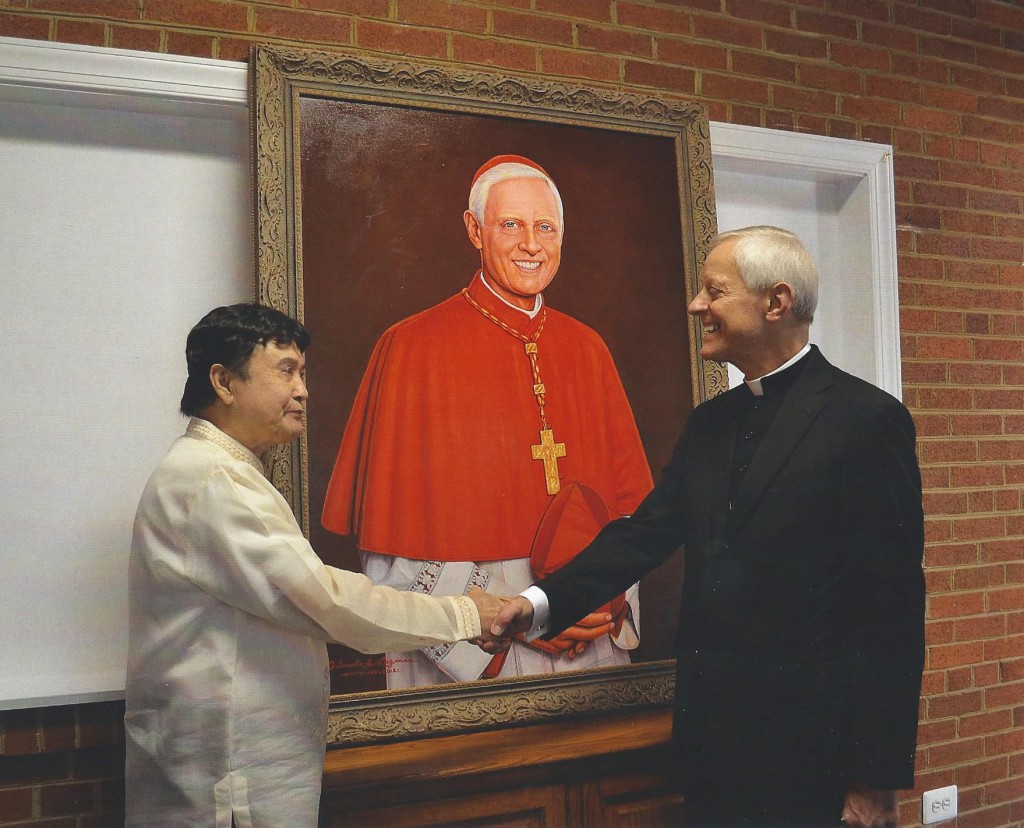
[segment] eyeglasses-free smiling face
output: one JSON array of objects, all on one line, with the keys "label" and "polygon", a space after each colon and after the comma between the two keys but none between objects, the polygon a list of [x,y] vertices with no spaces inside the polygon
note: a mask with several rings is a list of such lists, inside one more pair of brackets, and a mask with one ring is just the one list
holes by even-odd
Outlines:
[{"label": "eyeglasses-free smiling face", "polygon": [[733,258],[733,249],[739,240],[733,239],[717,246],[708,255],[700,274],[701,290],[688,307],[688,312],[700,320],[703,332],[701,358],[733,364],[749,378],[762,376],[759,367],[764,346],[764,337],[769,300],[766,294],[750,292]]},{"label": "eyeglasses-free smiling face", "polygon": [[546,181],[538,179],[524,178],[502,181],[492,186],[488,195],[482,228],[471,213],[466,213],[466,224],[471,242],[481,251],[481,263],[489,284],[500,295],[512,304],[525,309],[533,309],[536,296],[549,285],[559,268],[562,237],[562,228],[558,218],[558,204]]}]

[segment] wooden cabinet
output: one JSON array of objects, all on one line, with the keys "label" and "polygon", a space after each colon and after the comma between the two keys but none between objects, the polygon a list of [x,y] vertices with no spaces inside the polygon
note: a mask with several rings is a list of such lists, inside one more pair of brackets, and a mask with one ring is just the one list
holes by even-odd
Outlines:
[{"label": "wooden cabinet", "polygon": [[320,824],[334,828],[581,828],[677,828],[682,825],[681,798],[673,786],[674,769],[668,745],[671,723],[671,711],[661,709],[627,716],[577,720],[328,752],[326,760]]}]

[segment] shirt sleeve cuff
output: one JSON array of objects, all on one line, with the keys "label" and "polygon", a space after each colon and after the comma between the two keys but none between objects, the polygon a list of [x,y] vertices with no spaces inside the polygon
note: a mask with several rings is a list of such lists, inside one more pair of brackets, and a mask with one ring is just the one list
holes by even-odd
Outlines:
[{"label": "shirt sleeve cuff", "polygon": [[548,599],[545,593],[536,584],[526,588],[520,595],[530,602],[533,607],[533,624],[526,634],[526,640],[531,641],[544,635],[549,631],[550,611]]}]

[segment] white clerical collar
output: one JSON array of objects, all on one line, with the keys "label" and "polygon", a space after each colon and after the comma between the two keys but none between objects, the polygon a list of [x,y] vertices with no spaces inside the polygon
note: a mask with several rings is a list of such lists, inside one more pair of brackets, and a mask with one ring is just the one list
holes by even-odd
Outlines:
[{"label": "white clerical collar", "polygon": [[509,307],[526,314],[532,320],[541,310],[543,303],[541,294],[535,295],[535,304],[533,310],[527,310],[518,307],[509,302],[492,288],[485,277],[482,269],[479,274],[482,282],[492,294]]},{"label": "white clerical collar", "polygon": [[798,362],[801,359],[810,351],[811,347],[809,342],[796,354],[792,358],[774,370],[758,378],[750,380],[745,379],[743,380],[754,396],[761,396],[765,393],[761,383],[765,378],[781,372]]}]

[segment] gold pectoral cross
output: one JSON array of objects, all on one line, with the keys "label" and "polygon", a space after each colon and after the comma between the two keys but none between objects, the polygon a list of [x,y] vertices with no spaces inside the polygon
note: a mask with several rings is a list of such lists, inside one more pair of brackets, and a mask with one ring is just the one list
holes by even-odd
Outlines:
[{"label": "gold pectoral cross", "polygon": [[556,495],[560,489],[560,485],[557,462],[557,458],[566,456],[565,443],[555,443],[552,430],[544,427],[540,432],[540,444],[531,446],[533,460],[543,460],[547,494]]}]

